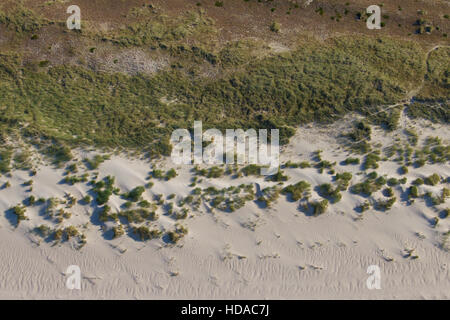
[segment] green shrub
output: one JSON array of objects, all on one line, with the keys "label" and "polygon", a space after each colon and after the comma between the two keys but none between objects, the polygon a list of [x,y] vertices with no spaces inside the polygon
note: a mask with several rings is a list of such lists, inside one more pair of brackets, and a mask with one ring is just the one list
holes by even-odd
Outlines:
[{"label": "green shrub", "polygon": [[400,183],[398,179],[394,178],[390,178],[387,180],[387,184],[390,186],[396,186],[400,184],[398,183]]},{"label": "green shrub", "polygon": [[45,237],[44,238],[49,236],[51,232],[51,228],[49,226],[45,225],[40,225],[40,226],[35,228],[35,232],[39,234],[41,237]]},{"label": "green shrub", "polygon": [[369,201],[365,201],[365,202],[356,207],[356,209],[362,212],[363,212],[367,211],[370,207],[370,203]]},{"label": "green shrub", "polygon": [[319,186],[319,194],[322,196],[330,199],[332,203],[335,203],[340,201],[342,197],[341,192],[340,194],[339,188],[334,189],[332,185],[330,184],[323,184]]},{"label": "green shrub", "polygon": [[367,170],[371,168],[375,169],[378,168],[378,161],[382,160],[381,159],[379,155],[375,153],[369,153],[365,158],[364,165],[363,163],[364,169],[365,170]]},{"label": "green shrub", "polygon": [[160,238],[162,234],[163,233],[159,230],[150,230],[148,227],[144,226],[139,226],[141,227],[137,227],[133,228],[133,232],[138,235],[141,241],[145,241]]},{"label": "green shrub", "polygon": [[428,185],[434,186],[440,183],[441,178],[435,173],[430,176],[429,176],[424,179],[424,183]]},{"label": "green shrub", "polygon": [[271,31],[274,32],[278,33],[280,31],[281,27],[281,26],[277,21],[276,23],[275,21],[271,23],[270,28]]},{"label": "green shrub", "polygon": [[450,216],[450,208],[447,208],[443,210],[441,214],[441,217],[444,219]]},{"label": "green shrub", "polygon": [[371,127],[366,122],[362,121],[358,122],[357,121],[354,125],[353,131],[351,131],[348,135],[349,138],[356,142],[363,140],[370,140],[371,138]]},{"label": "green shrub", "polygon": [[173,243],[176,243],[188,233],[188,229],[181,225],[177,225],[174,231],[169,231],[167,234],[169,241]]},{"label": "green shrub", "polygon": [[368,179],[360,183],[356,184],[351,187],[351,192],[357,194],[365,195],[369,196],[373,194],[372,193],[377,191],[380,190],[383,184],[379,183],[378,183],[372,179]]},{"label": "green shrub", "polygon": [[[36,71],[26,65],[18,55],[1,55],[0,64],[5,65],[0,78],[0,105],[7,106],[7,127],[19,127],[18,117],[29,124],[22,133],[25,137],[42,136],[45,132],[46,142],[53,144],[53,139],[76,145],[82,141],[90,145],[121,147],[134,147],[151,152],[151,156],[170,155],[171,148],[168,138],[174,128],[185,128],[192,125],[192,110],[202,115],[205,125],[221,129],[238,127],[253,128],[280,128],[280,139],[285,140],[291,136],[293,126],[310,121],[327,122],[354,110],[363,113],[372,106],[388,104],[401,99],[415,76],[423,73],[422,48],[412,43],[386,39],[373,39],[369,37],[338,37],[324,42],[314,41],[285,53],[268,55],[259,59],[249,58],[242,68],[227,69],[223,77],[207,79],[176,68],[149,75],[130,76],[117,73],[96,72],[84,67],[58,65]],[[128,28],[115,29],[100,35],[100,39],[122,46],[150,46],[167,48],[175,62],[187,59],[196,67],[195,63],[218,63],[217,54],[200,45],[189,45],[191,37],[203,37],[211,34],[205,31],[213,29],[211,21],[200,12],[177,16],[173,21],[163,15],[156,15],[146,8],[139,8],[130,13],[137,22]],[[163,96],[172,97],[180,102],[174,105],[168,105],[161,102]],[[207,116],[213,114],[219,114],[221,110],[228,110],[225,118]],[[68,156],[71,148],[67,147],[60,150]],[[377,85],[381,90],[372,90]],[[398,70],[400,64],[406,67]],[[15,79],[20,74],[21,80]]]},{"label": "green shrub", "polygon": [[313,211],[313,215],[316,216],[320,215],[326,212],[326,211],[328,207],[328,200],[325,199],[321,201],[315,201],[310,203],[311,208],[312,206]]},{"label": "green shrub", "polygon": [[104,162],[104,161],[108,158],[100,155],[96,155],[91,159],[86,159],[85,161],[87,165],[90,170],[95,170],[99,168],[100,164]]},{"label": "green shrub", "polygon": [[96,194],[96,200],[97,204],[101,206],[105,204],[109,201],[110,196],[112,196],[114,190],[114,186],[115,178],[110,176],[108,176],[103,180],[105,181],[100,181],[96,183],[95,184],[93,190]]},{"label": "green shrub", "polygon": [[138,208],[140,209],[124,211],[119,212],[118,216],[125,218],[128,222],[129,223],[141,223],[145,221],[146,220],[154,221],[158,219],[158,215],[155,212],[147,210],[148,209]]},{"label": "green shrub", "polygon": [[110,189],[106,189],[104,190],[98,190],[97,193],[96,201],[99,206],[106,204],[109,200],[109,199],[112,194],[112,190]]},{"label": "green shrub", "polygon": [[64,229],[64,234],[66,235],[67,239],[68,240],[73,237],[75,237],[79,235],[80,234],[76,227],[74,226],[69,226]]},{"label": "green shrub", "polygon": [[360,159],[358,158],[352,158],[351,157],[347,158],[344,162],[344,164],[349,165],[349,164],[353,164],[355,165],[360,164]]},{"label": "green shrub", "polygon": [[143,200],[139,202],[138,205],[143,208],[149,208],[151,207],[151,203],[150,202],[146,200]]},{"label": "green shrub", "polygon": [[27,205],[28,206],[33,206],[36,202],[36,200],[34,196],[32,196],[28,197],[25,201],[25,202]]},{"label": "green shrub", "polygon": [[395,198],[397,197],[393,197],[386,200],[378,200],[376,203],[376,207],[378,210],[382,210],[385,211],[390,210],[395,203],[397,199]]},{"label": "green shrub", "polygon": [[171,168],[173,169],[168,170],[166,173],[165,179],[167,180],[171,180],[171,179],[176,177],[178,174],[175,169]]},{"label": "green shrub", "polygon": [[410,186],[409,191],[409,196],[413,198],[418,198],[419,196],[419,192],[417,186],[413,185],[414,186]]},{"label": "green shrub", "polygon": [[163,174],[161,170],[157,169],[156,169],[152,171],[152,176],[157,179],[161,179],[163,178]]},{"label": "green shrub", "polygon": [[122,225],[116,225],[118,226],[114,226],[112,230],[113,230],[113,238],[115,239],[121,237],[123,234],[124,236],[125,231]]},{"label": "green shrub", "polygon": [[124,194],[124,198],[133,202],[138,202],[141,198],[142,195],[145,191],[145,187],[141,186],[138,186],[129,192]]},{"label": "green shrub", "polygon": [[241,169],[241,172],[246,176],[252,175],[259,176],[261,171],[262,166],[260,166],[255,164],[251,164]]},{"label": "green shrub", "polygon": [[111,209],[109,206],[106,205],[100,209],[99,216],[99,220],[103,222],[105,222],[109,220],[115,220],[114,217],[115,216],[110,215]]},{"label": "green shrub", "polygon": [[293,185],[290,185],[281,190],[282,194],[291,194],[293,200],[296,201],[300,200],[304,196],[305,192],[309,191],[311,186],[308,182],[304,181],[300,181]]},{"label": "green shrub", "polygon": [[347,190],[347,189],[352,178],[352,174],[349,172],[343,172],[345,173],[340,173],[336,174],[335,179],[338,185],[339,190],[343,191]]},{"label": "green shrub", "polygon": [[17,226],[19,225],[21,221],[26,220],[28,220],[28,218],[26,215],[26,209],[24,206],[18,205],[12,208],[11,209],[12,213],[17,217]]},{"label": "green shrub", "polygon": [[86,196],[82,198],[82,202],[85,204],[90,204],[92,200],[91,196],[87,195]]},{"label": "green shrub", "polygon": [[280,170],[278,170],[276,174],[269,177],[269,179],[270,181],[279,182],[287,181],[289,178],[288,176],[284,175],[282,171]]},{"label": "green shrub", "polygon": [[390,197],[392,197],[394,194],[393,189],[390,187],[389,187],[385,189],[384,192],[385,196]]},{"label": "green shrub", "polygon": [[408,172],[408,168],[405,166],[401,166],[399,170],[400,174],[407,174]]}]

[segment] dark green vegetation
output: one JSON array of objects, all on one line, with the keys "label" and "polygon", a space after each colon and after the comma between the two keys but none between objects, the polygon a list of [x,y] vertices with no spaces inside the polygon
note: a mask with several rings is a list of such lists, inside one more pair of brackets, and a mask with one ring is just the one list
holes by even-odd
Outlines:
[{"label": "dark green vegetation", "polygon": [[145,226],[141,226],[139,227],[135,227],[133,230],[134,233],[139,236],[139,237],[141,241],[145,241],[155,239],[161,237],[162,233],[160,230],[151,230],[147,227]]},{"label": "dark green vegetation", "polygon": [[[196,42],[205,42],[204,39],[214,35],[216,31],[212,19],[208,18],[202,10],[195,12],[189,12],[175,18],[171,18],[163,14],[158,13],[150,6],[142,6],[144,7],[131,9],[128,14],[128,18],[135,19],[135,22],[120,30],[97,34],[90,34],[90,36],[102,41],[108,41],[121,46],[149,46],[154,49],[159,48],[167,49],[176,47],[182,40],[190,39]],[[201,48],[195,47],[198,54],[208,55],[207,51],[203,53]]]},{"label": "dark green vegetation", "polygon": [[19,225],[21,221],[29,219],[28,218],[26,215],[26,209],[24,206],[18,205],[10,209],[12,212],[17,218],[17,226]]},{"label": "dark green vegetation", "polygon": [[425,118],[433,122],[438,123],[450,123],[450,106],[448,102],[444,101],[443,102],[437,101],[436,102],[430,101],[425,101],[423,102],[416,102],[408,106],[406,110],[409,117],[414,119],[417,118]]},{"label": "dark green vegetation", "polygon": [[311,186],[308,182],[304,181],[300,181],[294,185],[290,185],[282,189],[282,194],[291,194],[292,199],[293,201],[297,201],[303,198],[308,191],[309,191]]},{"label": "dark green vegetation", "polygon": [[[372,130],[369,124],[364,121],[359,121],[353,124],[353,129],[346,136],[353,142],[351,145],[351,149],[356,152],[363,154],[369,152],[371,149],[369,142],[371,139],[371,134]],[[357,161],[359,164],[359,159],[350,159],[348,163],[346,159],[346,164],[350,163],[355,164]]]},{"label": "dark green vegetation", "polygon": [[355,193],[356,194],[360,194],[365,196],[369,196],[373,193],[381,189],[386,183],[387,182],[385,178],[381,176],[379,177],[375,174],[371,175],[369,175],[366,180],[356,184],[351,187],[351,192]]},{"label": "dark green vegetation", "polygon": [[[417,97],[418,100],[423,101],[448,101],[450,98],[450,48],[446,47],[442,48],[438,48],[430,53],[427,63],[427,71],[425,77],[425,82],[423,87]],[[443,108],[443,112],[447,115],[447,122],[449,112],[448,108]]]},{"label": "dark green vegetation", "polygon": [[328,199],[333,203],[339,202],[341,200],[342,196],[339,188],[335,188],[330,184],[326,183],[328,184],[322,184],[318,186],[318,193],[323,197]]},{"label": "dark green vegetation", "polygon": [[3,11],[0,11],[0,25],[4,25],[7,29],[13,31],[18,35],[22,36],[39,30],[43,27],[53,22],[51,22],[37,15],[31,10],[24,7],[18,0],[19,4],[15,8],[7,12]]},{"label": "dark green vegetation", "polygon": [[397,200],[396,197],[393,197],[386,200],[384,200],[382,199],[377,201],[374,206],[377,210],[385,211],[390,210]]},{"label": "dark green vegetation", "polygon": [[[194,120],[203,120],[204,127],[229,128],[281,128],[281,140],[285,144],[293,133],[290,127],[310,121],[330,122],[352,110],[365,114],[373,107],[393,103],[402,99],[405,93],[420,82],[425,73],[423,61],[425,54],[421,47],[412,43],[384,38],[343,37],[321,42],[310,39],[292,51],[255,57],[253,47],[259,46],[248,41],[230,42],[219,47],[212,45],[211,36],[215,34],[214,22],[202,13],[192,12],[175,19],[153,13],[152,8],[140,8],[128,12],[137,21],[123,29],[106,34],[80,33],[80,37],[110,42],[119,48],[134,46],[148,46],[172,58],[174,62],[172,66],[151,76],[142,74],[130,76],[124,74],[95,72],[87,67],[25,62],[21,54],[7,51],[0,52],[0,129],[3,137],[13,130],[19,129],[22,136],[40,146],[41,150],[65,162],[71,155],[67,146],[90,145],[146,149],[153,156],[170,154],[169,136],[175,128],[192,128]],[[0,22],[9,29],[31,37],[33,32],[51,23],[23,9],[0,15]],[[218,78],[205,78],[200,71],[206,67],[215,69],[224,75]],[[433,74],[441,72],[438,63],[431,63]],[[441,88],[443,84],[431,82],[431,86]],[[167,104],[165,99],[177,102]],[[48,149],[49,141],[54,146]]]},{"label": "dark green vegetation", "polygon": [[95,184],[93,190],[96,194],[97,195],[96,200],[97,204],[100,205],[106,204],[113,193],[115,191],[114,186],[115,178],[110,176],[108,176],[103,180],[96,183]]},{"label": "dark green vegetation", "polygon": [[124,194],[124,198],[129,200],[133,202],[138,202],[142,195],[145,191],[145,187],[141,186],[135,188],[129,192]]},{"label": "dark green vegetation", "polygon": [[315,201],[310,203],[309,205],[312,210],[312,214],[315,216],[321,215],[321,214],[325,213],[328,207],[328,200],[325,199],[321,201]]},{"label": "dark green vegetation", "polygon": [[424,181],[425,184],[434,186],[438,184],[441,180],[441,179],[438,174],[433,174],[430,176],[425,178]]},{"label": "dark green vegetation", "polygon": [[427,71],[425,75],[423,87],[417,96],[414,103],[407,107],[407,114],[413,118],[418,118],[420,117],[428,119],[434,122],[449,123],[450,119],[450,109],[449,105],[450,93],[450,66],[449,62],[450,58],[450,48],[446,47],[440,47],[430,53],[427,62]]}]

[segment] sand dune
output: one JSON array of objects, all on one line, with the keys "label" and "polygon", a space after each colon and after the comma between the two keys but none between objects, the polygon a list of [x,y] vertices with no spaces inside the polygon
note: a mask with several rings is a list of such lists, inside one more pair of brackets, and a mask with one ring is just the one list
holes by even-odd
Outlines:
[{"label": "sand dune", "polygon": [[[177,245],[167,243],[161,239],[142,242],[126,235],[116,239],[109,239],[100,224],[91,218],[94,208],[77,203],[71,210],[73,216],[61,225],[78,225],[87,237],[87,243],[80,251],[72,247],[71,242],[54,243],[44,241],[31,230],[42,223],[51,224],[42,212],[41,206],[27,209],[29,220],[21,222],[17,229],[8,213],[0,216],[0,298],[63,299],[145,299],[170,299],[174,298],[195,299],[383,299],[409,298],[428,299],[450,299],[450,256],[442,237],[449,228],[448,218],[440,221],[438,226],[433,226],[432,219],[438,215],[437,209],[448,207],[448,201],[435,209],[419,198],[412,205],[401,196],[407,187],[401,185],[393,188],[398,200],[391,210],[383,212],[372,209],[361,214],[354,208],[366,198],[345,191],[341,201],[330,206],[326,213],[317,217],[307,215],[298,208],[299,204],[282,196],[269,208],[262,208],[254,201],[249,202],[242,208],[233,212],[212,211],[204,203],[183,222],[190,231]],[[312,152],[318,149],[323,149],[323,158],[339,163],[349,155],[337,141],[338,132],[346,126],[342,123],[343,128],[302,127],[282,155],[282,160],[309,160]],[[116,186],[125,192],[144,184],[151,168],[150,162],[115,155],[103,163],[98,170],[99,178],[111,175],[116,176]],[[32,194],[37,198],[62,197],[68,192],[78,199],[89,193],[90,187],[83,183],[72,185],[62,184],[63,170],[41,165],[34,179]],[[23,183],[31,179],[27,171],[14,171],[10,177],[0,177],[0,185],[7,180],[12,186],[0,191],[0,211],[3,212],[22,201],[30,195]],[[153,179],[154,186],[145,192],[144,198],[150,200],[154,194],[176,194],[177,198],[185,197],[190,191],[191,167],[177,167],[178,176],[167,182]],[[284,170],[290,176],[289,185],[303,179],[314,185],[331,181],[331,175],[319,172],[314,168]],[[202,180],[201,187],[214,186],[218,188],[245,183],[257,183],[262,187],[275,184],[256,177],[225,178]],[[436,173],[445,178],[450,172],[448,164],[427,165],[406,175],[409,182],[418,177]],[[69,265],[78,265],[82,273],[82,290],[66,289],[66,270]],[[381,269],[381,290],[369,290],[366,285],[367,267],[375,264]],[[379,173],[399,177],[394,163],[388,161],[380,163]],[[176,222],[161,211],[157,223],[161,228],[170,229]],[[337,172],[349,171],[354,174],[353,183],[361,179],[358,166],[337,166]],[[118,196],[112,196],[109,203],[113,211],[119,210],[125,201]],[[422,191],[438,192],[443,185],[436,186],[420,186]],[[434,128],[422,126],[422,136],[435,134]],[[438,133],[449,139],[448,128],[441,127]],[[163,161],[157,166],[167,169],[173,166],[168,161]],[[376,133],[374,139],[379,142],[387,138],[381,133]],[[412,249],[416,259],[404,253]],[[320,199],[319,195],[313,191],[312,199]],[[377,193],[374,197],[383,197]]]}]

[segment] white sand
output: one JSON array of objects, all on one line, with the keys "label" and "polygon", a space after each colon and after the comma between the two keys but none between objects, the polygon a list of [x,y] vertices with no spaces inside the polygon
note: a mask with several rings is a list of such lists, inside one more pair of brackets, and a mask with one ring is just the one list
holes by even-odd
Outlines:
[{"label": "white sand", "polygon": [[[283,196],[269,209],[260,209],[255,202],[248,202],[245,207],[231,213],[216,210],[212,214],[203,206],[183,223],[189,230],[189,234],[175,246],[166,245],[162,240],[136,241],[126,235],[116,240],[105,239],[100,225],[90,223],[86,232],[88,244],[80,250],[73,249],[68,242],[53,246],[29,231],[43,223],[51,225],[39,212],[38,207],[27,210],[30,220],[21,222],[17,229],[13,226],[3,212],[29,196],[22,183],[31,179],[27,172],[15,171],[10,178],[0,176],[0,185],[9,180],[12,187],[0,191],[0,298],[63,299],[144,299],[182,298],[187,299],[332,299],[351,298],[388,299],[403,298],[450,299],[450,253],[442,248],[442,233],[450,229],[450,218],[443,219],[435,229],[429,220],[440,213],[432,207],[428,207],[421,198],[409,207],[401,196],[402,185],[394,188],[398,201],[389,212],[370,210],[363,213],[360,220],[354,207],[366,199],[344,191],[341,202],[329,206],[328,212],[318,217],[311,217],[298,210],[298,202],[290,202]],[[346,126],[347,122],[340,122],[340,126],[321,129],[316,127],[302,128],[282,155],[282,162],[310,160],[311,151],[323,149],[323,159],[340,162],[349,155],[336,142],[336,137]],[[113,156],[99,167],[100,177],[115,175],[116,185],[125,191],[146,183],[145,179],[151,169],[148,162]],[[34,178],[33,193],[37,197],[63,197],[66,191],[79,199],[90,189],[84,184],[58,184],[64,171],[42,165]],[[147,190],[144,197],[150,201],[153,193],[174,194],[180,197],[188,195],[191,175],[189,167],[177,168],[179,176],[168,182],[156,181],[151,191]],[[318,173],[316,168],[304,169],[285,169],[290,177],[288,185],[305,179],[313,185],[331,181],[331,175]],[[439,164],[412,170],[407,174],[408,184],[417,177],[437,173],[444,177],[450,176],[449,164]],[[66,277],[64,273],[69,265],[79,265],[83,276],[81,290],[68,290],[65,285]],[[257,182],[263,185],[274,185],[254,177],[232,180],[228,178],[206,179],[200,186],[214,185],[218,187]],[[81,225],[90,221],[91,207],[78,204],[70,210],[74,215],[62,225]],[[381,290],[370,290],[366,287],[367,269],[371,265],[378,265],[381,270]],[[445,139],[450,139],[448,127],[434,128],[422,125],[422,137],[438,134]],[[400,178],[396,171],[398,165],[391,162],[382,162],[377,172]],[[169,230],[176,222],[161,214],[158,223]],[[114,212],[125,201],[114,195],[109,203]],[[403,249],[414,249],[419,259],[403,258]],[[359,166],[338,166],[337,172],[350,171],[356,174]],[[437,193],[445,184],[436,187],[420,186],[421,191],[430,190]],[[383,141],[382,133],[377,133],[374,141]],[[255,226],[254,231],[242,225],[249,222]],[[165,170],[172,166],[168,160],[164,165]],[[440,208],[450,207],[448,199]],[[352,184],[362,178],[354,175]],[[381,192],[377,192],[373,198],[382,198]],[[320,199],[314,190],[311,198]]]}]

